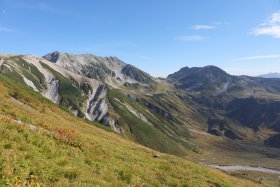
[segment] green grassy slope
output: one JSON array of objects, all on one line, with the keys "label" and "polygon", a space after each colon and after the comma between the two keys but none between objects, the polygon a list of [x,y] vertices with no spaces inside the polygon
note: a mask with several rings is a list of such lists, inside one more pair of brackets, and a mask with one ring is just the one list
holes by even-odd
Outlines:
[{"label": "green grassy slope", "polygon": [[[153,154],[158,154],[157,152],[134,143],[114,133],[106,131],[88,123],[80,118],[76,118],[61,109],[37,93],[17,82],[0,75],[0,151],[1,155],[0,160],[0,186],[22,186],[26,185],[35,186],[257,186],[257,184],[244,180],[232,177],[221,172],[203,167],[183,159],[165,154],[161,154],[161,158],[153,158]],[[16,93],[18,101],[11,99],[11,94]]]},{"label": "green grassy slope", "polygon": [[[16,68],[12,69],[12,72],[11,69],[5,66],[2,66],[2,68],[1,73],[4,74],[11,79],[13,79],[20,82],[24,82],[22,76],[15,70],[17,69],[21,72],[23,76],[32,81],[38,90],[42,91],[46,86],[45,83],[45,79],[43,74],[33,65],[28,63],[19,56],[13,56],[15,57],[11,57],[9,60],[13,61],[13,63]],[[5,61],[4,65],[6,63]]]},{"label": "green grassy slope", "polygon": [[[164,122],[159,119],[154,115],[146,110],[143,106],[136,102],[130,99],[122,93],[115,89],[110,88],[109,91],[108,98],[114,109],[120,116],[119,120],[117,122],[120,126],[124,128],[127,136],[139,143],[154,149],[164,152],[177,155],[186,155],[186,149],[184,149],[182,145],[181,147],[179,142],[176,142],[168,136],[162,131],[160,129]],[[150,122],[157,127],[151,125],[140,119],[133,114],[126,108],[125,104],[129,104],[131,106],[136,110],[142,114],[147,117]]]}]

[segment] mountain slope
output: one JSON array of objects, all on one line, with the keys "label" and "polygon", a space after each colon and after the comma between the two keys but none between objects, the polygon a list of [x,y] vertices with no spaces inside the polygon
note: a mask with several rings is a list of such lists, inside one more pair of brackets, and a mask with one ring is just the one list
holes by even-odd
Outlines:
[{"label": "mountain slope", "polygon": [[[42,58],[29,55],[17,56],[1,56],[0,71],[2,75],[23,83],[27,85],[47,98],[60,105],[66,110],[70,111],[76,116],[99,122],[130,139],[136,142],[160,151],[181,156],[187,155],[189,151],[199,152],[199,146],[193,138],[189,128],[204,131],[211,134],[227,138],[263,144],[269,138],[280,132],[279,128],[280,120],[278,110],[274,110],[280,97],[280,85],[278,79],[267,79],[243,76],[233,76],[214,66],[209,66],[201,68],[184,68],[165,79],[157,79],[134,67],[123,62],[115,57],[100,57],[88,54],[82,55],[77,55],[55,52],[46,55]],[[254,111],[254,118],[244,114],[248,110]],[[256,131],[266,134],[259,137]],[[266,128],[275,133],[266,133]],[[244,132],[250,130],[250,134]],[[272,143],[268,145],[276,145]]]},{"label": "mountain slope", "polygon": [[63,68],[75,73],[91,78],[102,81],[104,81],[109,84],[114,86],[119,86],[125,83],[130,83],[148,84],[152,82],[151,76],[144,72],[136,68],[131,65],[125,63],[119,59],[115,57],[99,57],[91,54],[75,55],[59,52],[55,52],[45,55],[43,58],[54,63]]},{"label": "mountain slope", "polygon": [[[266,79],[257,77],[239,76],[233,76],[214,66],[207,66],[200,68],[183,68],[179,71],[168,76],[167,80],[177,88],[191,95],[192,99],[192,105],[195,105],[198,109],[204,108],[201,114],[203,116],[207,119],[207,132],[219,136],[225,136],[232,139],[250,140],[249,136],[241,132],[248,128],[254,131],[250,136],[255,136],[253,141],[257,141],[261,140],[262,145],[265,142],[267,137],[274,136],[274,133],[280,133],[279,103],[280,99],[280,79]],[[274,132],[263,137],[258,137],[256,132],[263,132],[268,129]],[[191,103],[186,98],[185,101]],[[270,145],[274,145],[272,142]]]},{"label": "mountain slope", "polygon": [[214,66],[207,66],[205,67],[196,67],[190,68],[186,67],[168,76],[167,80],[178,88],[183,90],[190,91],[208,92],[210,95],[214,95],[228,94],[232,93],[234,94],[238,93],[244,96],[255,96],[258,94],[255,92],[265,92],[273,94],[274,93],[279,94],[280,90],[279,79],[265,79],[260,77],[240,76],[235,76],[227,74],[226,72],[219,68]]},{"label": "mountain slope", "polygon": [[233,77],[228,74],[220,69],[214,66],[207,66],[203,68],[190,68],[186,67],[175,73],[168,76],[167,79],[174,84],[178,88],[187,90],[200,91],[221,91],[226,90],[229,85],[233,84],[234,80]]},{"label": "mountain slope", "polygon": [[[23,83],[27,85],[47,98],[60,105],[66,110],[70,111],[76,116],[93,121],[97,121],[132,140],[159,151],[182,156],[187,155],[188,151],[199,152],[199,146],[192,137],[189,128],[206,132],[218,136],[262,144],[269,138],[280,132],[279,126],[280,122],[279,113],[277,109],[277,104],[280,99],[280,84],[278,79],[267,79],[244,76],[233,76],[214,66],[208,66],[201,68],[190,68],[186,67],[171,75],[165,80],[154,78],[142,71],[114,57],[100,57],[88,54],[76,55],[58,52],[54,52],[46,55],[42,58],[29,55],[17,56],[5,56],[1,57],[0,71],[2,75]],[[254,111],[254,115],[243,115],[248,110]],[[261,136],[254,132],[266,133]],[[275,133],[267,133],[266,129]],[[249,130],[250,134],[244,132]],[[272,143],[268,145],[276,145]]]},{"label": "mountain slope", "polygon": [[71,110],[75,115],[88,118],[90,120],[103,121],[104,123],[109,125],[110,120],[107,114],[108,108],[105,102],[106,89],[104,84],[96,80],[84,77],[59,67],[41,58],[32,56],[14,56],[10,57],[2,57],[1,72],[2,75],[20,82],[24,83],[30,87],[35,91],[40,92],[41,94],[55,103],[58,103]]},{"label": "mountain slope", "polygon": [[40,94],[20,81],[14,80],[6,75],[0,74],[0,127],[1,131],[0,136],[0,150],[1,154],[0,163],[0,185],[19,186],[29,185],[64,186],[128,186],[179,186],[183,185],[188,186],[257,186],[258,184],[232,177],[221,172],[203,167],[183,159],[173,156],[162,154],[160,158],[154,158],[153,155],[158,153],[152,150],[131,142],[121,136],[111,132],[95,127],[96,123],[89,124],[87,121],[75,117],[69,113],[64,111],[55,104],[46,99]]},{"label": "mountain slope", "polygon": [[[209,66],[202,68],[184,68],[165,79],[154,78],[131,65],[126,64],[115,57],[99,57],[87,54],[83,55],[77,55],[55,52],[47,55],[43,58],[30,55],[0,55],[0,76],[4,82],[16,83],[21,86],[17,90],[15,86],[9,93],[13,101],[28,108],[37,108],[32,103],[30,98],[19,101],[19,98],[28,98],[22,94],[20,88],[29,88],[30,93],[39,95],[52,101],[52,106],[59,107],[68,113],[85,120],[84,123],[91,124],[101,123],[103,128],[116,132],[125,139],[144,145],[158,151],[179,156],[185,158],[190,158],[196,162],[208,164],[232,164],[255,165],[280,169],[280,150],[267,147],[271,146],[278,147],[279,122],[278,101],[280,101],[280,88],[278,79],[267,79],[244,76],[233,76],[214,66]],[[75,147],[80,147],[80,143],[72,132],[78,130],[74,122],[71,130],[58,129],[53,136],[63,140]],[[60,115],[50,116],[56,126],[61,126],[61,120]],[[23,121],[28,128],[35,129],[30,121],[31,117],[24,117]],[[11,117],[18,116],[8,110],[7,114]],[[250,175],[255,181],[262,178],[262,173],[256,178]],[[40,129],[48,134],[49,129]],[[251,111],[253,115],[243,115]],[[39,125],[43,123],[38,117]],[[87,132],[90,137],[91,131]]]},{"label": "mountain slope", "polygon": [[[134,141],[163,152],[182,156],[187,154],[188,150],[196,150],[195,145],[189,140],[190,134],[187,128],[182,126],[185,123],[183,119],[179,125],[173,116],[173,109],[168,109],[165,102],[157,102],[153,95],[155,89],[165,89],[160,82],[134,67],[123,63],[115,58],[98,57],[91,55],[74,55],[59,53],[53,53],[42,58],[29,55],[15,56],[3,56],[1,65],[0,66],[0,75],[10,78],[27,85],[47,98],[60,105],[66,110],[70,111],[76,116],[87,119],[91,121],[97,121]],[[90,72],[95,71],[85,68],[90,66],[93,68],[99,68],[105,80],[96,80],[88,74],[84,74],[84,71],[79,71],[81,67]],[[107,74],[103,68],[107,66],[112,69],[112,73],[120,76],[114,76],[111,74]],[[51,62],[45,59],[56,60],[56,62]],[[124,103],[118,102],[125,99]],[[151,92],[151,96],[146,94]]]}]

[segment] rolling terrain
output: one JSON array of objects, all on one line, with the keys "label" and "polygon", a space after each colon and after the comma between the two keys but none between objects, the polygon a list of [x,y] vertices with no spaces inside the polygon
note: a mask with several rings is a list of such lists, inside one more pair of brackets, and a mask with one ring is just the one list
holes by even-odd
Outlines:
[{"label": "rolling terrain", "polygon": [[[213,169],[204,167],[181,158],[161,153],[132,142],[123,136],[116,133],[110,128],[88,120],[75,117],[70,109],[65,107],[67,105],[58,105],[45,97],[44,92],[34,91],[35,88],[25,83],[20,73],[7,76],[6,72],[0,75],[0,127],[1,131],[0,136],[1,139],[0,144],[1,155],[0,164],[0,186],[7,186],[102,186],[237,186],[255,186],[259,184],[250,181],[233,177]],[[160,154],[160,158],[153,158],[154,154]],[[33,66],[24,65],[32,71]],[[47,89],[47,86],[41,89]]]},{"label": "rolling terrain", "polygon": [[[0,164],[1,186],[109,186],[179,186],[183,185],[188,186],[212,186],[216,185],[225,186],[234,186],[238,184],[245,186],[254,186],[256,183],[232,177],[212,169],[203,167],[199,165],[178,157],[160,153],[130,141],[123,137],[115,133],[109,128],[104,127],[99,124],[78,118],[65,111],[63,107],[59,107],[24,85],[13,80],[0,76],[0,127],[1,131],[0,136],[1,139],[0,144],[1,155]],[[154,154],[160,154],[161,158],[153,158]]]},{"label": "rolling terrain", "polygon": [[[280,170],[279,134],[280,130],[280,79],[266,79],[258,77],[233,76],[214,66],[208,66],[200,68],[184,68],[170,75],[166,79],[153,77],[139,69],[115,57],[99,57],[91,54],[77,55],[58,52],[54,52],[41,57],[30,55],[0,55],[0,75],[2,95],[1,110],[3,131],[11,134],[2,134],[4,141],[1,146],[7,156],[16,150],[16,156],[23,161],[28,151],[22,150],[21,146],[27,141],[32,151],[29,165],[17,165],[16,172],[4,176],[3,183],[26,182],[27,174],[35,177],[31,182],[60,185],[74,181],[77,185],[96,184],[113,185],[129,185],[175,186],[184,184],[194,186],[235,186],[236,184],[254,186],[263,177],[262,173],[243,175],[236,175],[239,179],[228,176],[212,169],[196,169],[203,167],[186,160],[204,164],[245,165],[254,165]],[[46,156],[45,147],[50,142],[54,160],[46,164],[59,163],[58,155],[63,155],[62,165],[68,172],[53,173],[55,179],[46,178],[49,174],[40,173],[44,167],[32,172],[30,166]],[[159,171],[152,166],[162,167],[162,162],[166,162],[160,177],[155,174]],[[162,152],[160,159],[152,158],[156,151]],[[17,137],[19,143],[11,143],[11,136]],[[174,159],[176,162],[174,170],[168,171]],[[41,150],[38,160],[32,156],[37,154],[38,150]],[[12,168],[11,160],[3,160],[11,165],[3,168]],[[55,166],[51,165],[50,173],[55,171]],[[141,173],[147,170],[152,173],[146,175]],[[139,164],[133,168],[130,164],[135,162]],[[274,176],[274,184],[278,184],[278,179]],[[19,179],[11,178],[18,174]],[[221,175],[225,176],[224,181],[220,179]],[[113,159],[106,163],[105,159]],[[246,180],[254,180],[253,184]],[[60,152],[55,150],[63,147]],[[110,166],[115,169],[109,171]],[[90,171],[94,168],[99,171]],[[126,165],[129,169],[124,171]],[[41,141],[40,136],[45,137]],[[31,138],[26,139],[23,135]],[[99,159],[101,165],[97,164]],[[110,164],[118,163],[114,166]],[[146,170],[141,170],[147,166]]]}]

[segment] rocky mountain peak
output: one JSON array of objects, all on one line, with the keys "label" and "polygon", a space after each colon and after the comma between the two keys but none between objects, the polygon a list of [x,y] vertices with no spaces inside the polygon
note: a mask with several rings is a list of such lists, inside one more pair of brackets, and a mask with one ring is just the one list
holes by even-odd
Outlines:
[{"label": "rocky mountain peak", "polygon": [[210,66],[200,67],[194,67],[190,68],[188,67],[181,68],[179,71],[172,74],[168,76],[169,79],[176,78],[188,75],[194,75],[209,76],[213,76],[211,77],[218,76],[231,76],[228,74],[223,70],[215,66],[209,65]]},{"label": "rocky mountain peak", "polygon": [[45,59],[54,63],[57,63],[58,61],[62,61],[70,63],[71,62],[80,63],[87,64],[85,63],[97,62],[115,64],[125,64],[124,62],[117,57],[113,56],[104,57],[93,55],[95,54],[76,54],[64,53],[59,51],[56,51],[49,53],[42,57]]},{"label": "rocky mountain peak", "polygon": [[168,76],[167,79],[176,86],[183,89],[199,91],[203,90],[208,89],[220,90],[231,82],[232,82],[233,76],[230,75],[221,69],[215,66],[207,66],[203,67],[196,67],[188,68],[190,67],[185,67],[174,73]]},{"label": "rocky mountain peak", "polygon": [[103,57],[90,54],[82,54],[78,55],[66,53],[58,52],[60,51],[55,51],[44,56],[43,58],[54,63],[63,68],[75,73],[85,76],[89,78],[93,78],[97,80],[104,81],[111,85],[115,87],[119,85],[123,85],[126,83],[133,84],[138,83],[146,86],[153,82],[152,77],[146,73],[131,65],[127,64],[120,59],[114,56]]},{"label": "rocky mountain peak", "polygon": [[49,53],[42,57],[45,59],[51,62],[56,63],[59,58],[59,56],[61,52],[57,51],[51,53]]}]

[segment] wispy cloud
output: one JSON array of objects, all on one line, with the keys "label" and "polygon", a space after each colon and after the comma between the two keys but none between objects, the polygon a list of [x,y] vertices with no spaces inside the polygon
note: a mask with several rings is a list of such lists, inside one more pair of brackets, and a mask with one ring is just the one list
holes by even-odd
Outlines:
[{"label": "wispy cloud", "polygon": [[251,56],[239,58],[233,59],[230,60],[232,61],[249,61],[258,60],[273,59],[280,59],[280,55],[261,55],[259,56]]},{"label": "wispy cloud", "polygon": [[274,13],[261,24],[250,33],[256,36],[265,35],[270,36],[274,38],[279,38],[280,40],[280,13],[279,11]]},{"label": "wispy cloud", "polygon": [[230,23],[228,22],[213,22],[209,24],[200,24],[194,25],[190,28],[193,30],[210,30],[215,29],[222,25],[227,25]]},{"label": "wispy cloud", "polygon": [[4,27],[0,27],[0,32],[14,32],[15,30],[8,28]]},{"label": "wispy cloud", "polygon": [[215,25],[229,25],[231,23],[229,22],[224,22],[216,21],[212,23]]},{"label": "wispy cloud", "polygon": [[207,39],[207,37],[199,35],[184,35],[180,36],[177,36],[175,39],[175,40],[188,42],[195,41],[203,41]]},{"label": "wispy cloud", "polygon": [[216,27],[212,25],[196,25],[192,26],[192,29],[195,30],[209,30],[217,28]]}]

